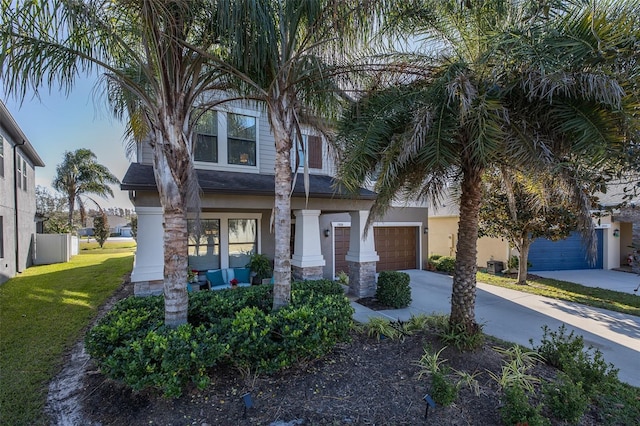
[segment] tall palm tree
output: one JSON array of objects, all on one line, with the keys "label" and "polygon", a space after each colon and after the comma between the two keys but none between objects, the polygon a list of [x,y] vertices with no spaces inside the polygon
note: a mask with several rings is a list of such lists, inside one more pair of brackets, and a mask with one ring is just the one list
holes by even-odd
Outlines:
[{"label": "tall palm tree", "polygon": [[75,203],[77,202],[81,210],[81,225],[84,226],[84,204],[82,197],[90,194],[94,194],[104,198],[114,195],[112,190],[108,184],[120,184],[119,180],[111,173],[107,167],[98,163],[96,155],[90,150],[85,148],[81,148],[73,152],[65,152],[63,161],[56,167],[56,175],[52,183],[53,188],[66,195],[67,199],[69,214],[68,215],[68,224],[71,229],[73,226],[73,216],[75,209]]},{"label": "tall palm tree", "polygon": [[450,325],[472,334],[479,330],[475,320],[475,298],[477,261],[478,215],[481,201],[483,172],[492,165],[534,171],[539,168],[571,184],[573,203],[581,206],[581,227],[587,231],[593,229],[588,212],[588,198],[580,189],[579,180],[584,167],[593,173],[602,172],[607,164],[624,156],[625,146],[638,135],[638,120],[634,110],[638,97],[637,49],[638,25],[635,21],[639,10],[637,0],[598,3],[504,0],[437,0],[409,2],[394,15],[388,15],[390,28],[422,39],[421,50],[407,61],[393,62],[395,73],[375,78],[376,85],[358,101],[344,118],[341,129],[344,159],[338,173],[346,186],[353,188],[375,175],[378,195],[370,221],[381,214],[398,194],[422,198],[437,198],[452,181],[460,185],[460,216],[451,304]]},{"label": "tall palm tree", "polygon": [[117,114],[126,114],[127,106],[133,113],[128,120],[133,134],[149,136],[153,151],[153,167],[164,217],[164,273],[165,325],[176,326],[187,321],[188,297],[185,286],[187,271],[187,209],[191,206],[199,212],[199,191],[192,158],[192,107],[207,91],[220,89],[220,73],[206,58],[188,46],[192,45],[214,57],[219,50],[221,41],[216,28],[218,5],[215,0],[51,0],[46,2],[19,1],[2,3],[0,33],[0,68],[3,81],[10,92],[23,97],[29,87],[37,91],[41,87],[59,86],[63,91],[69,91],[80,74],[97,70],[106,78],[108,96],[118,93],[112,100]]},{"label": "tall palm tree", "polygon": [[[322,132],[328,132],[327,124],[339,114],[343,90],[339,85],[339,79],[344,76],[344,61],[349,50],[365,40],[375,18],[386,2],[363,2],[355,0],[260,0],[254,1],[228,0],[223,8],[230,13],[220,14],[219,29],[229,44],[229,56],[218,65],[235,78],[237,93],[244,98],[260,102],[265,106],[276,145],[274,230],[275,234],[274,285],[274,310],[289,303],[291,283],[290,247],[292,174],[290,155],[292,147],[302,143],[301,125],[308,125]],[[309,179],[305,170],[305,182]]]}]

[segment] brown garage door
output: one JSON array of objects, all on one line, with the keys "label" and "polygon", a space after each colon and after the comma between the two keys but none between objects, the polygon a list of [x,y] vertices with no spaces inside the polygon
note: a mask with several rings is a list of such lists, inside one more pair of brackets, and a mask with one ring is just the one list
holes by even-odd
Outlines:
[{"label": "brown garage door", "polygon": [[[392,270],[415,269],[417,264],[417,227],[374,227],[375,247],[380,259],[377,264],[377,271]],[[349,227],[335,227],[335,267],[336,275],[341,271],[348,272],[348,267],[345,256],[349,248]]]},{"label": "brown garage door", "polygon": [[374,227],[374,233],[376,250],[380,259],[377,264],[377,272],[388,270],[393,270],[416,269],[416,260],[417,244],[416,239],[417,231],[417,227]]}]

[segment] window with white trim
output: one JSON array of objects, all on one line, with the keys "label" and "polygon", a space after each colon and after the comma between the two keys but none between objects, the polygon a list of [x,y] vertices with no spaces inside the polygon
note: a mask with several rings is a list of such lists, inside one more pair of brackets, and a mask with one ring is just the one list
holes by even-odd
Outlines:
[{"label": "window with white trim", "polygon": [[[26,162],[24,158],[21,158],[22,162],[22,189],[25,191],[27,191],[27,166]],[[20,180],[20,175],[19,178]]]},{"label": "window with white trim", "polygon": [[308,165],[309,169],[323,169],[323,147],[322,138],[319,136],[302,134],[302,145],[297,142],[297,148],[295,151],[295,161],[292,165],[294,169],[304,169],[305,153],[308,159]]},{"label": "window with white trim", "polygon": [[206,111],[199,118],[194,128],[194,161],[204,163],[248,167],[256,167],[258,154],[258,118],[252,115],[232,112],[214,111]]},{"label": "window with white trim", "polygon": [[188,261],[191,268],[197,270],[220,269],[220,219],[201,219],[199,230],[196,226],[195,220],[188,220]]},{"label": "window with white trim", "polygon": [[194,136],[195,136],[194,149],[194,160],[197,161],[216,163],[218,162],[218,115],[216,111],[209,110],[204,112],[200,117],[195,127]]},{"label": "window with white trim", "polygon": [[257,252],[257,219],[229,219],[228,224],[229,234],[228,247],[229,253],[229,267],[245,267],[249,261],[252,254]]}]

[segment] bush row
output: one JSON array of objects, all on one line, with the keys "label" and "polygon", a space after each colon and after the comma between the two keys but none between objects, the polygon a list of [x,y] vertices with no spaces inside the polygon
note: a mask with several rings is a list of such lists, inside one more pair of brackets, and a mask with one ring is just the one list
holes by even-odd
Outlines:
[{"label": "bush row", "polygon": [[140,298],[131,297],[120,302],[86,335],[86,349],[107,376],[122,381],[135,390],[158,387],[167,396],[179,396],[186,383],[191,382],[202,389],[209,383],[209,369],[222,364],[258,372],[273,372],[292,365],[301,360],[319,357],[331,350],[337,342],[347,339],[352,322],[353,311],[339,284],[326,280],[293,283],[291,303],[275,312],[271,310],[273,287],[268,285],[190,294],[188,323],[172,330],[163,326],[164,306],[163,296]]}]

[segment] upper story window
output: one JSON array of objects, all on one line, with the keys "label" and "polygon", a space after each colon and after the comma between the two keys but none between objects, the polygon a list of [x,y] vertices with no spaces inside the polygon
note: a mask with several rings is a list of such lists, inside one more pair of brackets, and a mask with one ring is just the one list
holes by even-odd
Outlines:
[{"label": "upper story window", "polygon": [[194,160],[207,162],[218,163],[218,115],[216,111],[205,111],[198,121],[195,128]]},{"label": "upper story window", "polygon": [[256,117],[250,115],[219,111],[207,111],[199,117],[194,130],[194,160],[199,162],[238,166],[248,166],[253,167],[257,166],[257,154],[258,150],[257,129],[258,121]]},{"label": "upper story window", "polygon": [[1,135],[0,138],[0,177],[4,177],[4,139]]},{"label": "upper story window", "polygon": [[228,152],[228,163],[249,166],[256,166],[256,118],[244,115],[229,113],[227,114]]},{"label": "upper story window", "polygon": [[26,162],[23,157],[19,156],[17,158],[17,180],[16,184],[18,188],[21,188],[26,191],[27,189],[27,169]]},{"label": "upper story window", "polygon": [[23,190],[27,191],[27,166],[26,162],[24,158],[22,158],[22,182],[23,180],[22,186]]},{"label": "upper story window", "polygon": [[312,135],[302,135],[302,146],[298,145],[296,153],[294,168],[303,168],[305,161],[305,153],[308,158],[308,165],[309,169],[323,169],[323,153],[322,146],[323,146],[321,137]]}]

